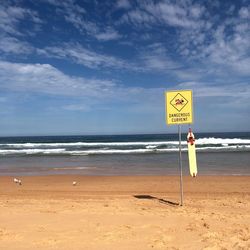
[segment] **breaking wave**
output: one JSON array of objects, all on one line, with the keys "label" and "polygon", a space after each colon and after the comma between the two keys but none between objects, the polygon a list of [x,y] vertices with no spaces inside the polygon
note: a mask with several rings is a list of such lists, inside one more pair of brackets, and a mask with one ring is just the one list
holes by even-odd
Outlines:
[{"label": "breaking wave", "polygon": [[[145,154],[166,153],[177,152],[179,143],[178,141],[171,140],[167,141],[148,141],[126,142],[86,142],[82,141],[76,142],[71,142],[31,143],[0,143],[0,155],[5,156],[46,155],[73,155],[84,156],[109,154]],[[206,138],[200,138],[196,140],[196,148],[198,152],[231,151],[250,151],[250,139],[230,138],[219,138],[210,137]],[[182,148],[185,152],[187,149],[187,142],[182,140]]]}]

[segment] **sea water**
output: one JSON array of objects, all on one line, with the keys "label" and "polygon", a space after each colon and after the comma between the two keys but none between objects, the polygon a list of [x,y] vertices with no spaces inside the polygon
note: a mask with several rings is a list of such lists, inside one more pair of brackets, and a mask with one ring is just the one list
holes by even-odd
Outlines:
[{"label": "sea water", "polygon": [[[178,157],[179,143],[177,134],[152,134],[148,135],[129,135],[83,136],[54,136],[20,137],[0,137],[0,175],[39,175],[62,174],[103,175],[178,175]],[[240,133],[195,133],[196,139],[197,158],[198,166],[198,174],[203,175],[250,175],[250,132]],[[186,138],[186,134],[182,134],[182,138],[183,166],[184,174],[188,175],[187,145]]]}]

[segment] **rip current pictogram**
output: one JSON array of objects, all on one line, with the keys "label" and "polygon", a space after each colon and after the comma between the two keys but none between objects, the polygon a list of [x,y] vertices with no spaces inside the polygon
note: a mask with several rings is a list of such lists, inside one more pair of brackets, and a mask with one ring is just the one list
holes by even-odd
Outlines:
[{"label": "rip current pictogram", "polygon": [[170,101],[170,104],[179,112],[187,105],[188,101],[184,96],[179,93]]}]

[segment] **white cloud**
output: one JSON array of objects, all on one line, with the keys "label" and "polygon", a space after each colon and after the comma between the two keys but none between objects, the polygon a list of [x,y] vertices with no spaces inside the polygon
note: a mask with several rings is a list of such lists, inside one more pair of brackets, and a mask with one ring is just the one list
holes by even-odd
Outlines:
[{"label": "white cloud", "polygon": [[167,51],[163,45],[164,44],[159,43],[155,43],[148,46],[143,50],[141,51],[140,56],[140,62],[141,66],[144,70],[160,72],[165,72],[170,70],[174,70],[180,67],[179,63],[176,62],[169,57]]},{"label": "white cloud", "polygon": [[[193,16],[189,16],[188,13],[188,9],[184,8],[180,6],[169,3],[158,3],[160,4],[152,5],[152,4],[147,6],[146,9],[156,18],[160,21],[165,23],[168,25],[176,27],[185,27],[183,28],[195,27],[198,25],[195,21],[195,17],[194,19]],[[196,13],[198,12],[196,9]]]},{"label": "white cloud", "polygon": [[127,13],[122,17],[122,21],[129,22],[135,25],[139,25],[150,26],[156,24],[166,25],[169,26],[183,28],[195,28],[200,27],[201,23],[197,21],[204,12],[204,8],[199,5],[183,5],[183,2],[174,3],[171,1],[158,2],[150,1],[140,1],[137,9],[132,10]]},{"label": "white cloud", "polygon": [[122,37],[120,33],[113,28],[109,27],[101,27],[96,23],[90,21],[82,20],[79,16],[75,16],[73,13],[74,17],[66,17],[66,20],[70,22],[81,32],[85,32],[89,35],[96,38],[97,40],[106,41],[117,40],[121,38]]},{"label": "white cloud", "polygon": [[55,6],[56,6],[57,10],[58,13],[63,15],[65,20],[70,23],[77,29],[82,33],[86,33],[91,36],[96,38],[98,40],[105,41],[116,40],[122,37],[120,33],[112,27],[108,26],[107,28],[107,24],[100,23],[91,21],[86,10],[81,6],[74,1],[72,0],[63,1],[49,0],[43,0]]},{"label": "white cloud", "polygon": [[98,40],[105,41],[116,40],[120,38],[121,36],[117,31],[111,28],[106,29],[104,32],[102,32],[96,33],[95,36]]},{"label": "white cloud", "polygon": [[234,17],[230,16],[220,17],[220,23],[215,17],[209,16],[209,12],[205,18],[201,19],[204,25],[198,29],[187,29],[180,32],[178,49],[181,55],[186,57],[190,61],[198,61],[202,64],[215,70],[219,68],[224,75],[231,74],[233,75],[238,74],[239,76],[250,75],[250,60],[249,56],[250,46],[249,42],[250,38],[250,30],[249,21],[247,18],[248,13],[246,8],[241,8],[239,11],[239,15]]},{"label": "white cloud", "polygon": [[83,47],[80,44],[76,43],[70,43],[68,44],[64,44],[64,46],[60,47],[49,47],[42,49],[38,49],[37,52],[42,55],[44,55],[50,57],[60,58],[65,59],[69,59],[74,62],[78,64],[80,64],[90,68],[106,67],[117,68],[124,68],[126,69],[130,67],[126,62],[122,60],[112,56],[110,56],[103,54],[99,54],[93,51]]},{"label": "white cloud", "polygon": [[116,8],[121,9],[129,9],[131,6],[130,2],[128,1],[130,0],[118,0],[116,4]]},{"label": "white cloud", "polygon": [[77,4],[75,0],[63,0],[65,1],[57,0],[41,0],[55,6],[57,9],[57,11],[62,13],[69,14],[73,13],[82,14],[86,13],[85,9],[78,4]]},{"label": "white cloud", "polygon": [[52,47],[47,47],[43,49],[37,49],[37,52],[39,55],[43,55],[47,57],[58,58],[69,60],[86,67],[95,69],[100,68],[105,68],[120,69],[132,71],[137,72],[146,72],[151,71],[160,72],[166,72],[166,70],[174,70],[180,67],[180,64],[171,59],[167,54],[167,52],[163,45],[159,43],[153,44],[148,46],[144,49],[140,51],[139,55],[129,62],[119,58],[112,56],[95,52],[91,50],[84,47],[77,43],[69,43],[59,47],[60,46]]},{"label": "white cloud", "polygon": [[[208,75],[208,72],[200,67],[194,68],[183,68],[185,67],[178,69],[174,71],[174,73],[179,80],[183,81],[194,81],[199,80],[204,76]],[[213,73],[214,75],[214,72]]]},{"label": "white cloud", "polygon": [[32,35],[32,30],[26,30],[22,29],[22,25],[21,25],[23,21],[29,21],[29,24],[33,25],[33,29],[37,29],[43,22],[39,17],[36,11],[16,6],[10,6],[8,1],[7,1],[0,5],[0,50],[5,54],[16,54],[22,54],[20,55],[32,53],[34,49],[32,45],[25,41],[25,35]]},{"label": "white cloud", "polygon": [[159,88],[128,87],[117,83],[111,80],[90,79],[82,77],[78,77],[68,76],[49,64],[25,64],[0,61],[0,90],[29,94],[36,93],[50,95],[80,98],[84,98],[84,100],[79,103],[72,103],[61,107],[64,109],[74,111],[87,111],[93,108],[92,106],[105,108],[105,105],[109,103],[120,103],[118,104],[124,103],[129,104],[128,109],[133,109],[134,105],[145,105],[145,103],[155,106],[161,105],[165,89]]},{"label": "white cloud", "polygon": [[34,49],[29,43],[21,41],[18,39],[13,37],[3,36],[5,37],[0,37],[0,51],[10,54],[28,54],[35,50]]},{"label": "white cloud", "polygon": [[239,11],[239,15],[240,17],[245,19],[250,18],[250,7],[246,8],[248,7],[242,7]]},{"label": "white cloud", "polygon": [[17,34],[20,35],[19,31],[17,30],[16,26],[20,19],[24,18],[26,12],[24,9],[16,7],[6,7],[3,5],[1,5],[0,8],[0,29],[4,32],[17,35]]},{"label": "white cloud", "polygon": [[109,93],[116,85],[113,81],[107,80],[89,79],[81,77],[74,77],[66,75],[57,69],[52,66],[48,64],[30,64],[12,63],[8,62],[0,61],[0,76],[1,88],[5,89],[9,89],[13,91],[34,92],[51,94],[58,95],[88,96],[99,96],[101,91],[104,97],[109,94]]},{"label": "white cloud", "polygon": [[154,24],[155,22],[155,18],[151,15],[150,15],[146,12],[143,10],[134,9],[128,12],[128,13],[123,15],[120,22],[122,23],[125,22],[132,24],[135,26],[150,26]]},{"label": "white cloud", "polygon": [[8,5],[4,3],[0,5],[0,31],[1,31],[10,35],[14,35],[18,36],[23,35],[20,31],[19,29],[19,25],[22,20],[26,19],[30,20],[35,24],[40,24],[43,22],[42,21],[38,16],[37,12],[27,9],[21,7],[13,6],[8,6]]},{"label": "white cloud", "polygon": [[[170,26],[175,28],[175,34],[169,38],[171,39],[175,38],[175,43],[173,48],[183,57],[183,62],[199,64],[201,68],[210,68],[215,72],[221,72],[221,75],[232,74],[237,74],[240,76],[245,76],[250,74],[250,60],[249,56],[250,46],[250,34],[249,17],[250,9],[247,7],[241,7],[238,11],[238,16],[232,16],[232,11],[235,11],[235,6],[229,6],[227,15],[223,16],[214,16],[210,9],[197,3],[183,0],[175,2],[169,1],[154,1],[149,0],[145,1],[139,1],[136,9],[131,10],[122,16],[120,24],[128,23],[133,25],[140,32],[142,28],[147,28],[147,32],[156,27],[162,27],[163,31]],[[152,53],[144,56],[144,61],[145,65],[154,70],[161,70],[168,68],[175,67],[175,63],[163,54],[156,55]],[[214,7],[209,6],[214,9],[222,8],[221,4],[217,2]]]},{"label": "white cloud", "polygon": [[178,88],[183,89],[193,89],[196,97],[230,97],[232,101],[235,99],[241,99],[244,104],[243,100],[250,99],[250,87],[249,83],[234,83],[222,85],[217,85],[213,83],[205,82],[198,82],[194,81],[192,82],[183,82],[179,84],[178,83]]},{"label": "white cloud", "polygon": [[89,78],[69,76],[65,74],[49,64],[34,64],[12,63],[4,61],[0,61],[0,88],[15,91],[19,91],[27,93],[34,92],[56,95],[75,96],[94,97],[100,99],[127,101],[132,100],[134,102],[139,100],[138,96],[147,96],[147,100],[148,100],[157,93],[161,93],[158,88],[150,89],[146,89],[138,87],[126,87],[117,83],[112,80],[89,79]]},{"label": "white cloud", "polygon": [[223,67],[229,68],[230,70],[240,74],[246,75],[250,75],[250,61],[249,52],[250,48],[249,41],[250,39],[249,26],[242,24],[236,24],[230,27],[234,29],[233,33],[228,36],[225,31],[226,27],[222,25],[218,27],[214,34],[214,40],[207,46],[203,48],[203,53],[199,55],[201,55],[208,59],[210,63],[214,63],[214,66],[219,65]]},{"label": "white cloud", "polygon": [[[101,52],[96,51],[77,42],[65,43],[58,46],[54,45],[43,48],[37,49],[28,44],[21,36],[19,38],[5,34],[0,41],[0,50],[5,53],[20,54],[29,54],[33,52],[50,58],[58,58],[82,65],[89,68],[96,69],[108,68],[111,69],[122,69],[131,71],[156,73],[163,72],[171,76],[175,75],[180,80],[197,80],[203,77],[215,75],[214,77],[221,75],[221,79],[228,80],[227,75],[249,76],[250,72],[249,43],[250,37],[248,17],[249,19],[249,8],[243,7],[237,10],[238,17],[227,16],[220,22],[214,17],[210,16],[209,10],[198,4],[193,4],[192,1],[186,1],[182,0],[175,3],[171,1],[154,1],[148,0],[138,2],[137,8],[128,10],[127,14],[123,16],[122,20],[134,25],[133,30],[135,26],[160,27],[164,28],[169,26],[174,27],[174,34],[169,34],[169,39],[175,39],[171,49],[166,49],[169,44],[165,45],[161,40],[161,45],[146,45],[153,41],[157,41],[160,36],[156,37],[148,30],[141,34],[141,29],[137,29],[141,35],[134,35],[140,39],[144,36],[147,36],[147,41],[143,41],[143,47],[134,41],[128,32],[128,39],[135,48],[136,53],[129,61],[118,57]],[[118,40],[121,36],[119,32],[111,26],[94,22],[89,19],[89,13],[81,6],[72,0],[61,1],[51,0],[43,0],[54,5],[57,9],[57,14],[61,15],[68,21],[81,31],[87,33],[101,41]],[[18,30],[18,26],[23,19],[27,17],[39,23],[39,19],[37,13],[23,8],[4,5],[0,10],[0,20],[4,20],[0,25],[5,24],[6,32],[17,35]],[[122,6],[131,2],[126,1],[117,1]],[[174,51],[177,50],[183,58],[178,58],[179,55]],[[234,5],[231,9],[236,12]],[[187,66],[191,67],[185,67],[181,70],[181,66]]]},{"label": "white cloud", "polygon": [[69,111],[77,111],[86,112],[91,110],[91,108],[85,104],[71,104],[63,106],[63,109]]}]

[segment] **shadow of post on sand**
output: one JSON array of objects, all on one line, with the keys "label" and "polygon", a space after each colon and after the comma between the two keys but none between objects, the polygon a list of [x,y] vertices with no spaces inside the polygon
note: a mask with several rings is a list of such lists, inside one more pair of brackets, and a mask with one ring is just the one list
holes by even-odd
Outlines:
[{"label": "shadow of post on sand", "polygon": [[132,197],[139,199],[149,199],[156,200],[161,203],[168,205],[177,206],[179,206],[179,203],[173,202],[168,200],[162,199],[149,195],[135,195]]}]

